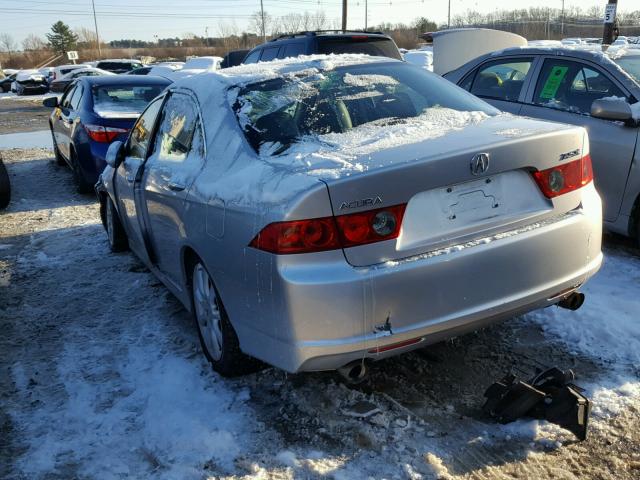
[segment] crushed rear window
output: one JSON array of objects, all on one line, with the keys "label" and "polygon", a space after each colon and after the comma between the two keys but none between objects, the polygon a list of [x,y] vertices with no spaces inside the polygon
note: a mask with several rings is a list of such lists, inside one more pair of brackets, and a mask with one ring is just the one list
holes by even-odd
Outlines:
[{"label": "crushed rear window", "polygon": [[307,136],[316,136],[331,133],[343,133],[365,124],[386,125],[401,123],[406,119],[418,117],[430,108],[439,107],[462,111],[480,111],[493,116],[498,111],[486,103],[436,75],[399,62],[397,63],[348,66],[325,72],[306,73],[302,76],[293,75],[249,85],[239,90],[234,107],[240,125],[247,139],[257,152],[265,144],[278,146],[269,150],[276,154],[282,153],[292,144]]}]

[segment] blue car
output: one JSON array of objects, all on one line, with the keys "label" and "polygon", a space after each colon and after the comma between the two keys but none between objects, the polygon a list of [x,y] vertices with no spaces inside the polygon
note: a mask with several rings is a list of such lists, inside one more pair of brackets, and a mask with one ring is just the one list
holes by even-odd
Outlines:
[{"label": "blue car", "polygon": [[67,164],[72,168],[79,193],[90,193],[105,165],[105,156],[110,143],[116,140],[124,141],[137,118],[149,102],[163,91],[172,82],[160,77],[138,76],[102,76],[79,78],[69,85],[60,99],[53,96],[42,101],[44,105],[53,109],[49,122],[52,134],[54,154],[59,165]]}]

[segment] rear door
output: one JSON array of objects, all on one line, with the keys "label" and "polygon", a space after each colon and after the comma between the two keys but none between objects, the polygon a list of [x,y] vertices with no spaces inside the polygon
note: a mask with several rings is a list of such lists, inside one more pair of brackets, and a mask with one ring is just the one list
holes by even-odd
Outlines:
[{"label": "rear door", "polygon": [[199,111],[196,103],[190,95],[174,92],[167,100],[159,118],[158,129],[154,141],[154,147],[144,166],[144,172],[141,180],[142,190],[139,207],[144,213],[145,227],[157,266],[176,286],[180,285],[181,272],[180,250],[184,242],[183,212],[188,191],[204,164],[205,148]]},{"label": "rear door", "polygon": [[66,158],[70,158],[70,148],[73,124],[77,117],[77,109],[82,92],[81,86],[77,84],[69,89],[63,98],[56,114],[57,118],[57,127],[55,132],[57,144],[60,151]]},{"label": "rear door", "polygon": [[535,60],[535,56],[527,56],[523,57],[511,57],[485,62],[469,74],[461,81],[460,86],[486,101],[501,110],[515,114],[519,114],[522,107],[521,102],[524,98],[531,76]]},{"label": "rear door", "polygon": [[117,169],[114,182],[114,188],[119,210],[132,248],[141,259],[148,263],[151,259],[146,251],[148,242],[143,235],[142,224],[136,204],[136,188],[140,180],[138,175],[142,173],[141,167],[148,154],[151,147],[151,141],[157,117],[164,99],[161,97],[151,102],[134,126],[125,147],[125,156],[124,160]]},{"label": "rear door", "polygon": [[603,200],[603,216],[606,221],[615,221],[618,216],[634,152],[638,129],[624,125],[623,123],[594,118],[590,116],[591,105],[595,99],[612,96],[629,98],[629,94],[606,72],[598,66],[584,61],[554,57],[546,57],[543,62],[528,101],[523,107],[520,113],[527,116],[582,126],[586,128],[589,134],[591,156],[593,165],[595,185]]}]

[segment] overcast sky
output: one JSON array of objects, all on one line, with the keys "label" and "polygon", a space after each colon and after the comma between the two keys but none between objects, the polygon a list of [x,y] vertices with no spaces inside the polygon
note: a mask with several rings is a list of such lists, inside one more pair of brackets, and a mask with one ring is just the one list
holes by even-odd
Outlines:
[{"label": "overcast sky", "polygon": [[[239,29],[247,29],[251,13],[259,10],[260,0],[95,0],[100,35],[103,41],[126,38],[153,40],[155,35],[161,37],[180,37],[189,32],[204,36],[206,28],[210,36],[218,36],[220,23],[235,23]],[[55,21],[62,20],[73,28],[81,27],[94,28],[91,6],[91,0],[0,0],[0,32],[8,32],[19,43],[31,32],[43,37]],[[446,22],[448,0],[368,0],[369,25],[375,25],[381,22],[410,22],[417,17],[424,16],[439,23]],[[287,13],[322,10],[332,19],[340,18],[341,0],[264,0],[265,12],[279,16]],[[507,7],[511,9],[535,6],[561,8],[562,0],[451,0],[452,15],[463,13],[469,9],[486,12]],[[349,0],[348,27],[353,28],[364,28],[365,0]],[[607,0],[566,0],[566,6],[579,6],[586,9],[594,5],[603,6]],[[639,0],[620,0],[620,9],[634,10],[640,6],[634,4]]]}]

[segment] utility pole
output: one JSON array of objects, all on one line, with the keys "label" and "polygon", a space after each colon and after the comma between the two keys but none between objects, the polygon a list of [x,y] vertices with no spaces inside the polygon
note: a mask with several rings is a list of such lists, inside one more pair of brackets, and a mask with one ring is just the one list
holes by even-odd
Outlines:
[{"label": "utility pole", "polygon": [[448,3],[448,17],[447,28],[449,29],[451,26],[451,0],[449,0]]},{"label": "utility pole", "polygon": [[265,20],[264,9],[263,0],[260,0],[261,11],[262,31],[263,43],[266,43],[266,35]]},{"label": "utility pole", "polygon": [[205,38],[206,46],[209,47],[209,43],[208,30],[208,26],[205,26]]},{"label": "utility pole", "polygon": [[565,0],[562,0],[561,20],[561,37],[565,36],[564,35],[564,29],[565,11]]},{"label": "utility pole", "polygon": [[364,30],[367,31],[368,13],[368,0],[365,0],[365,15]]},{"label": "utility pole", "polygon": [[92,0],[92,4],[94,20],[95,30],[96,36],[96,40],[98,51],[98,55],[100,59],[101,57],[101,51],[100,42],[97,23],[96,13],[95,8],[95,4],[94,0]]},{"label": "utility pole", "polygon": [[347,30],[347,0],[343,0],[342,3],[342,30],[345,31]]},{"label": "utility pole", "polygon": [[606,5],[604,19],[603,45],[609,45],[613,43],[616,26],[617,0],[609,0],[608,4]]}]

